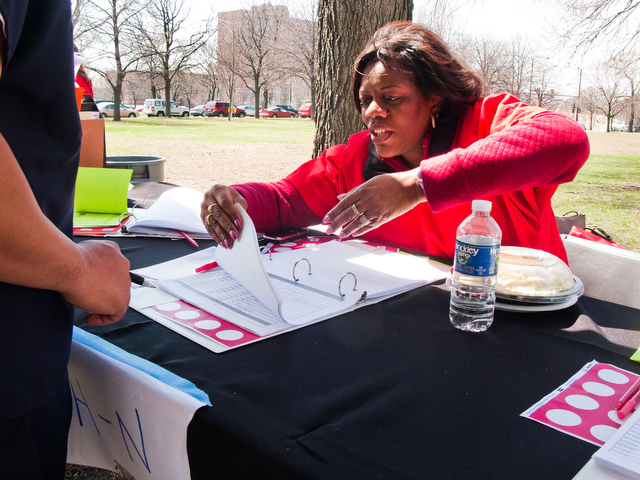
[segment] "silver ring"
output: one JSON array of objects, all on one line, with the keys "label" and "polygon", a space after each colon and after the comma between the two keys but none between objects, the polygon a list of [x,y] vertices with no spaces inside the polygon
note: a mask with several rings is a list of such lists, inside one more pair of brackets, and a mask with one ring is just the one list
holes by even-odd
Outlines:
[{"label": "silver ring", "polygon": [[360,216],[361,214],[357,208],[355,204],[352,204],[351,207],[353,211],[356,216]]},{"label": "silver ring", "polygon": [[358,218],[361,224],[365,226],[370,224],[371,222],[369,219],[368,220],[364,214],[361,214]]},{"label": "silver ring", "polygon": [[353,276],[354,280],[354,284],[353,291],[357,291],[357,278],[355,274],[351,272],[346,272],[341,278],[338,285],[338,289],[340,297],[345,297],[345,294],[342,293],[341,288],[342,282],[345,278],[346,277],[350,275]]},{"label": "silver ring", "polygon": [[296,277],[295,272],[296,268],[299,262],[303,261],[303,260],[307,262],[308,266],[308,271],[307,275],[311,275],[311,267],[310,263],[308,259],[303,257],[296,261],[293,267],[292,275],[295,282],[297,282],[300,280]]}]

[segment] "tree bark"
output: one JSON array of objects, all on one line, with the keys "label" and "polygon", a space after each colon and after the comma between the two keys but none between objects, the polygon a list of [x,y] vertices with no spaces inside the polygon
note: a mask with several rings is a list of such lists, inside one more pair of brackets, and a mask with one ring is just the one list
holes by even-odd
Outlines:
[{"label": "tree bark", "polygon": [[364,47],[367,41],[376,30],[385,24],[395,20],[412,20],[413,0],[351,0],[347,2],[340,0],[319,0],[318,9],[318,60],[315,113],[316,131],[314,142],[314,157],[319,156],[322,151],[332,145],[346,143],[349,136],[363,129],[363,124],[359,113],[353,106],[351,88],[353,67],[355,60]]}]

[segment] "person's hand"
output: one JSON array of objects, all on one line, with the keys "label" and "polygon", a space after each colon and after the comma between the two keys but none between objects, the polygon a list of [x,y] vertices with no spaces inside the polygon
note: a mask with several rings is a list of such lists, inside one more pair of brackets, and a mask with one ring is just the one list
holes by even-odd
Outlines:
[{"label": "person's hand", "polygon": [[121,254],[118,245],[114,242],[93,240],[81,242],[77,244],[78,251],[83,261],[83,266],[78,275],[71,279],[61,292],[66,301],[90,313],[85,318],[86,323],[90,325],[104,325],[116,322],[124,316],[129,304],[130,292],[129,261]]},{"label": "person's hand", "polygon": [[205,193],[203,201],[201,205],[201,219],[207,230],[211,236],[218,244],[224,248],[231,248],[234,242],[238,237],[243,225],[241,215],[234,205],[239,204],[246,210],[248,205],[246,199],[236,190],[230,187],[218,184],[213,186]]},{"label": "person's hand", "polygon": [[424,192],[416,182],[416,170],[404,172],[380,175],[373,178],[345,194],[339,196],[340,202],[326,214],[322,223],[330,226],[326,233],[330,234],[342,228],[339,238],[351,236],[356,237],[376,228],[411,209],[426,199]]}]

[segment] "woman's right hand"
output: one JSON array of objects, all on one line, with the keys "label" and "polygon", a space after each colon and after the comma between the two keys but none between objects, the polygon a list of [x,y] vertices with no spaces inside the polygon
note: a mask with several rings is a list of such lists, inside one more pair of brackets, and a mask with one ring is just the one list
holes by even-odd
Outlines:
[{"label": "woman's right hand", "polygon": [[231,248],[243,227],[241,216],[235,205],[239,204],[246,210],[248,205],[246,199],[236,190],[228,186],[217,184],[212,187],[204,194],[204,198],[201,204],[201,219],[207,230],[215,241],[224,248]]}]

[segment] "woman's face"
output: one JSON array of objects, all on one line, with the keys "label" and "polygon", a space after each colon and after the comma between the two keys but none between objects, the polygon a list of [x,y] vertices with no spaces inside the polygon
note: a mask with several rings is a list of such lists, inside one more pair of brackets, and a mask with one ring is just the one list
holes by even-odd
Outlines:
[{"label": "woman's face", "polygon": [[400,156],[412,166],[417,167],[422,159],[423,153],[423,140],[431,128],[431,120],[432,110],[441,103],[438,97],[425,98],[408,75],[386,66],[380,62],[370,63],[365,69],[359,92],[362,118],[369,131],[372,140],[380,157],[388,157]]}]

